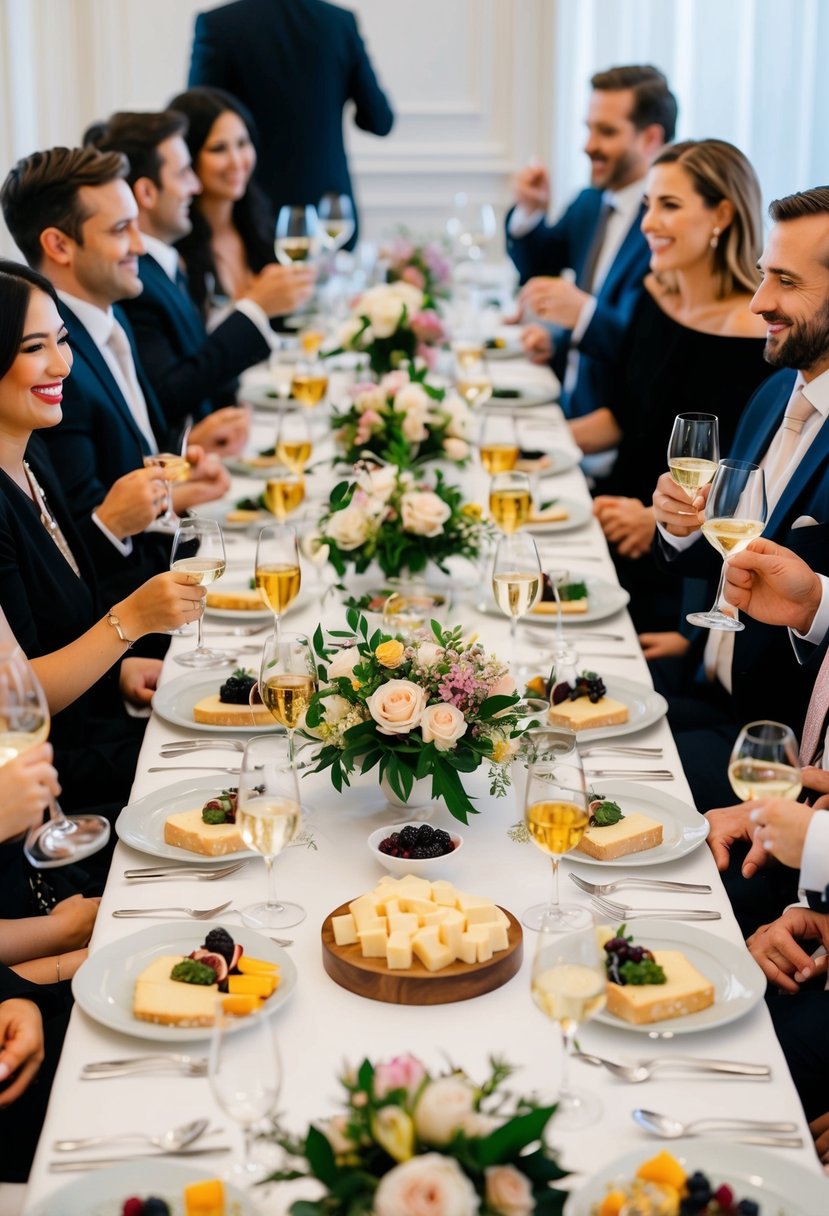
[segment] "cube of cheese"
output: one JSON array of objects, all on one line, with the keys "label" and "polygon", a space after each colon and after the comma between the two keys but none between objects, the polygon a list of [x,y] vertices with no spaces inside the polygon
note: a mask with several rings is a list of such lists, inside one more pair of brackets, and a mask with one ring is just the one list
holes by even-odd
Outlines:
[{"label": "cube of cheese", "polygon": [[401,912],[396,915],[390,915],[388,918],[388,924],[389,934],[400,933],[405,933],[411,937],[420,927],[418,917],[415,913],[403,913]]},{"label": "cube of cheese", "polygon": [[488,928],[484,925],[473,924],[467,928],[466,936],[476,944],[476,961],[480,963],[488,961],[492,958],[493,953]]},{"label": "cube of cheese", "polygon": [[439,905],[452,908],[456,907],[457,892],[453,884],[445,880],[432,881],[432,900]]},{"label": "cube of cheese", "polygon": [[376,928],[357,932],[363,958],[386,958],[387,933],[384,926],[383,928]]},{"label": "cube of cheese", "polygon": [[489,901],[482,900],[479,904],[468,906],[463,910],[466,917],[468,927],[477,924],[490,923],[496,921],[495,910],[495,906]]},{"label": "cube of cheese", "polygon": [[378,914],[375,900],[372,894],[365,894],[350,903],[349,910],[353,917],[358,931],[367,927],[367,922],[376,919]]},{"label": "cube of cheese", "polygon": [[384,915],[388,918],[400,914],[401,910],[399,900],[395,898],[390,898],[385,900]]},{"label": "cube of cheese", "polygon": [[469,932],[465,932],[461,935],[460,944],[460,948],[458,956],[461,961],[468,964],[473,964],[477,962],[478,948],[478,942]]},{"label": "cube of cheese", "polygon": [[419,930],[412,939],[412,949],[414,954],[430,972],[438,971],[454,962],[453,952],[443,943],[438,938],[438,926],[433,925]]},{"label": "cube of cheese", "polygon": [[399,887],[398,892],[401,897],[405,895],[411,897],[427,901],[431,899],[431,883],[427,880],[414,875],[407,875],[399,880]]},{"label": "cube of cheese", "polygon": [[400,901],[400,906],[402,911],[414,913],[421,917],[428,914],[434,910],[435,905],[428,899],[406,895],[402,895]]},{"label": "cube of cheese", "polygon": [[437,907],[433,905],[433,911],[423,914],[421,918],[423,926],[439,924],[443,922],[453,909],[442,907]]},{"label": "cube of cheese", "polygon": [[412,938],[408,933],[402,932],[390,933],[386,943],[386,961],[389,969],[407,970],[411,968],[413,959],[412,948]]},{"label": "cube of cheese", "polygon": [[344,946],[357,944],[357,933],[356,926],[353,915],[349,913],[331,918],[331,922],[334,935],[335,944],[338,946]]},{"label": "cube of cheese", "polygon": [[447,915],[439,926],[439,938],[453,953],[456,959],[461,957],[461,940],[465,927],[465,916],[455,908],[447,910]]},{"label": "cube of cheese", "polygon": [[493,953],[507,949],[509,944],[507,929],[500,921],[494,921],[490,922],[484,922],[474,927],[488,930],[490,943]]}]

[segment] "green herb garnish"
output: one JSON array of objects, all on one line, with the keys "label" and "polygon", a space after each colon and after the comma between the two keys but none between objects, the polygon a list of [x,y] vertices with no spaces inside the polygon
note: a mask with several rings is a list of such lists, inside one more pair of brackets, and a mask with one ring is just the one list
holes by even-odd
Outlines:
[{"label": "green herb garnish", "polygon": [[561,601],[573,601],[587,597],[588,593],[586,584],[583,582],[575,582],[571,583],[562,583],[557,585],[558,594]]},{"label": "green herb garnish", "polygon": [[514,399],[522,397],[521,391],[515,388],[493,388],[492,397],[496,399]]},{"label": "green herb garnish", "polygon": [[667,982],[667,977],[661,965],[649,959],[645,959],[640,962],[627,961],[621,964],[619,971],[623,983],[636,986],[648,984],[663,984]]},{"label": "green herb garnish", "polygon": [[228,823],[228,816],[226,811],[222,808],[204,808],[202,811],[202,819],[205,824],[212,825],[218,825]]},{"label": "green herb garnish", "polygon": [[589,823],[591,827],[601,827],[610,826],[620,821],[625,817],[618,804],[609,800],[602,800],[590,806],[591,814]]},{"label": "green herb garnish", "polygon": [[170,979],[190,984],[208,986],[216,983],[216,972],[210,967],[196,960],[187,958],[176,964],[171,971]]}]

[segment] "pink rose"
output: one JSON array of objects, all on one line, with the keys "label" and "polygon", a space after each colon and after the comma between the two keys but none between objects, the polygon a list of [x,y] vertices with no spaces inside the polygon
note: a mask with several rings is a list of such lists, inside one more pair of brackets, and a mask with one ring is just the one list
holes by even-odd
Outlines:
[{"label": "pink rose", "polygon": [[445,703],[426,706],[421,719],[421,730],[424,743],[433,743],[438,751],[454,750],[458,741],[466,732],[467,724],[463,714],[455,705]]},{"label": "pink rose", "polygon": [[380,732],[388,735],[405,734],[418,727],[426,702],[426,691],[411,681],[405,680],[390,680],[378,688],[366,701],[366,705]]},{"label": "pink rose", "polygon": [[535,1206],[531,1186],[526,1176],[510,1165],[500,1165],[485,1169],[485,1194],[487,1205],[501,1216],[531,1216]]},{"label": "pink rose", "polygon": [[384,396],[394,396],[406,385],[410,383],[410,377],[407,371],[403,370],[397,370],[385,374],[380,381],[379,387],[383,392]]},{"label": "pink rose", "polygon": [[400,505],[403,529],[407,532],[429,538],[433,538],[443,533],[445,524],[451,515],[451,507],[433,491],[425,490],[423,491],[410,491],[401,496]]},{"label": "pink rose", "polygon": [[425,276],[416,266],[408,265],[401,270],[400,278],[404,281],[409,283],[421,290],[425,288]]},{"label": "pink rose", "polygon": [[389,1171],[381,1180],[374,1197],[373,1216],[475,1216],[479,1211],[480,1201],[472,1183],[453,1158],[437,1153],[428,1153],[411,1159]]},{"label": "pink rose", "polygon": [[419,1088],[426,1075],[426,1070],[420,1061],[410,1054],[407,1054],[379,1064],[375,1067],[373,1088],[376,1098],[383,1098],[392,1090],[403,1089],[412,1096]]},{"label": "pink rose", "polygon": [[511,695],[515,693],[516,689],[516,682],[509,672],[507,671],[496,681],[490,686],[488,696],[494,696]]}]

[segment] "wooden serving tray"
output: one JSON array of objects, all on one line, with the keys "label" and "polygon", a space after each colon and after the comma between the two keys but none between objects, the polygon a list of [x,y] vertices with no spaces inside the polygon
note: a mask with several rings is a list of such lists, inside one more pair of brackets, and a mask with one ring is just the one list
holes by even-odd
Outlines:
[{"label": "wooden serving tray", "polygon": [[469,964],[458,961],[437,972],[430,972],[415,958],[412,967],[405,971],[389,970],[383,958],[363,958],[358,944],[347,946],[335,945],[331,917],[347,914],[350,904],[345,903],[330,913],[323,923],[321,933],[324,970],[338,985],[361,996],[377,1001],[407,1005],[430,1005],[456,1002],[473,998],[502,986],[519,971],[523,956],[523,937],[520,925],[508,910],[502,909],[509,920],[507,949],[493,955],[492,959],[485,963]]}]

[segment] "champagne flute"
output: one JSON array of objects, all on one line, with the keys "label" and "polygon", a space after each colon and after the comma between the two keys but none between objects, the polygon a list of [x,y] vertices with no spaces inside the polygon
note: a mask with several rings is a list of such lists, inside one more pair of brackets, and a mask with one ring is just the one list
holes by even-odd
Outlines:
[{"label": "champagne flute", "polygon": [[287,730],[289,763],[294,764],[294,733],[303,717],[317,685],[317,677],[311,644],[307,635],[283,632],[266,640],[262,653],[259,683],[259,693],[262,701],[275,720]]},{"label": "champagne flute", "polygon": [[279,211],[276,224],[274,248],[277,260],[285,267],[298,262],[311,261],[316,251],[319,227],[316,209],[310,205],[283,205]]},{"label": "champagne flute", "polygon": [[[217,521],[195,516],[180,521],[175,534],[171,553],[170,570],[186,574],[193,584],[205,586],[221,578],[226,568],[226,557],[222,531]],[[210,649],[203,644],[203,621],[205,600],[203,600],[197,621],[197,644],[196,649],[174,657],[176,662],[187,667],[210,667],[228,663],[228,658],[224,653]]]},{"label": "champagne flute", "polygon": [[156,524],[161,524],[173,527],[177,526],[178,518],[173,507],[173,488],[175,483],[185,481],[190,477],[190,466],[185,456],[181,454],[164,452],[151,454],[143,456],[143,464],[145,468],[156,468],[161,470],[166,484],[167,504],[164,513],[156,519]]},{"label": "champagne flute", "polygon": [[488,203],[476,203],[470,199],[466,192],[460,191],[454,195],[454,213],[447,226],[449,231],[470,261],[480,260],[485,248],[496,234],[497,226],[493,207]]},{"label": "champagne flute", "polygon": [[797,741],[793,732],[787,725],[767,720],[760,720],[748,724],[742,728],[733,747],[728,768],[729,781],[737,796],[743,801],[761,798],[780,798],[797,799],[802,787],[802,778]]},{"label": "champagne flute", "polygon": [[296,364],[291,383],[291,396],[308,409],[314,409],[325,397],[328,387],[328,377],[321,362],[318,358],[304,360]]},{"label": "champagne flute", "polygon": [[504,533],[514,533],[529,521],[532,507],[532,497],[529,476],[524,473],[508,472],[494,475],[490,483],[489,502],[490,513],[497,527]]},{"label": "champagne flute", "polygon": [[456,351],[456,390],[471,408],[484,404],[492,396],[493,386],[488,366],[482,353],[474,357],[471,346]]},{"label": "champagne flute", "polygon": [[228,1173],[228,1180],[245,1188],[262,1180],[268,1170],[250,1160],[256,1123],[274,1113],[281,1086],[282,1072],[273,1019],[260,1016],[249,1017],[242,1025],[239,1019],[225,1013],[221,1000],[217,1000],[210,1045],[208,1068],[209,1083],[215,1100],[225,1113],[242,1127],[244,1142],[243,1157]]},{"label": "champagne flute", "polygon": [[276,441],[276,457],[301,480],[313,450],[308,414],[304,411],[296,411],[290,412],[282,411],[279,417]]},{"label": "champagne flute", "polygon": [[267,509],[283,524],[287,517],[297,510],[304,500],[305,496],[305,484],[302,474],[287,470],[269,478],[265,482],[264,496]]},{"label": "champagne flute", "polygon": [[491,413],[485,413],[481,420],[478,443],[479,454],[482,467],[490,475],[513,471],[519,459],[520,451],[515,419],[512,415],[502,416]]},{"label": "champagne flute", "polygon": [[553,889],[550,903],[532,906],[523,913],[522,920],[527,927],[538,930],[545,920],[551,932],[581,928],[593,921],[588,909],[575,904],[561,904],[559,896],[559,864],[562,856],[578,844],[589,823],[588,799],[583,769],[574,736],[571,743],[567,737],[572,732],[567,732],[547,750],[541,752],[528,764],[524,815],[526,825],[533,843],[552,860]]},{"label": "champagne flute", "polygon": [[541,595],[542,577],[539,555],[533,538],[525,533],[503,535],[499,542],[495,553],[492,578],[493,593],[497,606],[510,620],[510,667],[517,668],[517,627],[519,619],[526,615]]},{"label": "champagne flute", "polygon": [[713,606],[708,612],[697,612],[686,615],[688,622],[705,628],[733,631],[744,630],[744,625],[733,616],[724,613],[719,606],[725,580],[726,562],[729,555],[738,552],[762,534],[767,516],[767,503],[763,470],[757,465],[741,461],[728,459],[721,461],[714,476],[704,509],[705,521],[702,526],[702,531],[708,541],[723,556],[723,564]]},{"label": "champagne flute", "polygon": [[[718,419],[715,415],[703,413],[687,413],[676,416],[669,441],[667,457],[670,474],[673,480],[693,498],[701,487],[709,483],[715,475],[720,457],[718,427]],[[696,513],[687,511],[690,516]]]},{"label": "champagne flute", "polygon": [[269,369],[272,383],[277,396],[280,402],[287,402],[291,396],[292,381],[297,360],[298,343],[296,339],[280,337],[277,345],[269,357]]},{"label": "champagne flute", "polygon": [[607,980],[606,969],[592,925],[562,938],[555,922],[543,918],[533,964],[531,981],[533,1000],[544,1015],[559,1025],[563,1048],[560,1085],[555,1118],[556,1126],[567,1130],[593,1125],[603,1112],[601,1102],[594,1094],[571,1090],[569,1080],[569,1060],[579,1026],[600,1011],[605,1006]]},{"label": "champagne flute", "polygon": [[334,192],[327,192],[321,197],[317,210],[320,222],[322,239],[331,253],[335,253],[346,245],[351,239],[355,230],[354,210],[351,198],[347,195]]},{"label": "champagne flute", "polygon": [[267,526],[261,530],[257,544],[255,564],[255,582],[263,601],[274,612],[274,638],[279,637],[279,618],[296,598],[301,587],[301,574],[296,530],[290,526],[280,524]]},{"label": "champagne flute", "polygon": [[[48,739],[50,725],[50,713],[45,694],[30,664],[16,643],[0,645],[0,767]],[[99,815],[85,814],[68,817],[64,815],[56,801],[50,798],[45,801],[44,810],[48,804],[49,819],[31,828],[26,837],[24,849],[27,860],[38,869],[61,867],[95,853],[107,843],[110,835],[110,825],[107,819]]]},{"label": "champagne flute", "polygon": [[236,821],[245,844],[264,857],[268,876],[267,900],[243,907],[240,914],[244,923],[253,928],[267,931],[285,928],[299,923],[306,917],[305,909],[301,905],[277,900],[276,894],[274,860],[297,835],[302,821],[297,772],[291,760],[289,739],[270,736],[256,736],[248,742],[243,756],[239,778]]}]

